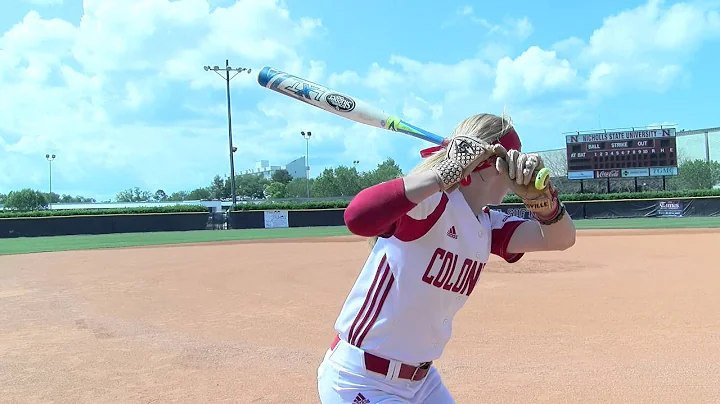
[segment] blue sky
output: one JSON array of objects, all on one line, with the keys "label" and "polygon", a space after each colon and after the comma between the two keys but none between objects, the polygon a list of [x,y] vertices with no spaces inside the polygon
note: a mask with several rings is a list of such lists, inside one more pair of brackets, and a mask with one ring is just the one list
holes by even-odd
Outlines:
[{"label": "blue sky", "polygon": [[215,174],[228,174],[226,111],[224,81],[202,66],[229,63],[254,69],[254,73],[238,75],[232,82],[233,124],[237,171],[249,168],[262,158],[280,166],[306,153],[300,130],[311,130],[310,157],[312,176],[327,167],[360,161],[359,169],[368,170],[389,156],[395,158],[406,171],[418,162],[418,150],[429,145],[420,140],[359,125],[287,98],[258,86],[255,73],[269,65],[356,96],[438,134],[448,134],[461,119],[477,112],[510,113],[528,152],[565,147],[562,132],[675,123],[683,130],[717,126],[720,53],[720,2],[607,1],[601,2],[508,0],[501,2],[455,1],[340,2],[327,0],[247,0],[243,1],[171,0],[26,0],[6,3],[0,18],[0,192],[27,187],[47,190],[48,170],[45,153],[57,153],[53,168],[53,191],[109,199],[119,191],[133,186],[169,192],[206,186]]}]

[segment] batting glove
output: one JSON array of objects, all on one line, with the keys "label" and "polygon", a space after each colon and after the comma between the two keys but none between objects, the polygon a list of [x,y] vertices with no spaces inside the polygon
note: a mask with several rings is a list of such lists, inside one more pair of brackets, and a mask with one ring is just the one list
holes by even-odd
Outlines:
[{"label": "batting glove", "polygon": [[481,141],[475,138],[464,136],[457,136],[451,139],[447,147],[447,159],[440,162],[431,168],[437,176],[442,190],[445,191],[456,187],[463,178],[467,176],[481,163],[494,155],[493,147],[489,144]]}]

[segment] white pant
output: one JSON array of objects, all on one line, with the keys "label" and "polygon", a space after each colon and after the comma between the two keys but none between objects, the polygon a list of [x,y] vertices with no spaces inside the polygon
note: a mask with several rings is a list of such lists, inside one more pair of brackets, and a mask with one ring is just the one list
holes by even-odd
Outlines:
[{"label": "white pant", "polygon": [[[392,377],[393,372],[388,372],[390,376],[379,374],[366,370],[364,366],[363,351],[341,340],[334,349],[327,351],[323,360],[318,369],[318,391],[321,404],[393,404],[397,403],[410,404],[451,404],[455,403],[448,390],[444,385],[439,374],[433,365],[430,369],[426,377],[418,381],[413,381]],[[391,368],[395,367],[399,372],[399,363],[392,361]]]}]

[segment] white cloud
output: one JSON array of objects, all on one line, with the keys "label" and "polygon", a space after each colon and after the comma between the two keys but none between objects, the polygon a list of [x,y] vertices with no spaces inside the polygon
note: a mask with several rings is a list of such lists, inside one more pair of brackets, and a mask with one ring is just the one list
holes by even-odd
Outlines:
[{"label": "white cloud", "polygon": [[560,55],[569,55],[575,57],[579,55],[585,45],[585,42],[579,38],[573,36],[562,40],[553,44],[551,49],[555,51]]},{"label": "white cloud", "polygon": [[476,16],[474,9],[471,5],[466,5],[459,8],[456,13],[459,16],[483,27],[487,30],[487,35],[500,35],[506,37],[515,38],[521,40],[528,38],[533,33],[534,28],[528,17],[516,18],[504,18],[501,23],[492,22],[486,18]]},{"label": "white cloud", "polygon": [[[715,3],[707,2],[684,2],[665,7],[665,2],[660,0],[649,0],[646,4],[606,18],[601,27],[595,30],[576,58],[577,66],[589,67],[590,72],[587,87],[591,92],[614,93],[627,85],[647,89],[654,88],[658,91],[665,91],[671,84],[684,77],[684,64],[706,41],[720,39],[720,14]],[[573,38],[571,42],[556,44],[560,48],[566,50],[569,46],[576,48],[579,42]]]},{"label": "white cloud", "polygon": [[469,16],[473,15],[474,11],[473,7],[470,5],[465,5],[458,9],[457,14],[463,16]]},{"label": "white cloud", "polygon": [[492,96],[496,99],[501,100],[526,96],[537,96],[553,90],[568,88],[577,83],[578,76],[577,70],[573,68],[568,60],[558,59],[555,51],[546,51],[536,46],[532,46],[515,59],[506,57],[498,62],[495,86]]},{"label": "white cloud", "polygon": [[[0,37],[0,137],[0,159],[4,174],[0,187],[16,184],[41,188],[46,180],[45,152],[58,153],[53,175],[60,190],[90,188],[90,192],[116,192],[128,186],[164,186],[171,190],[206,184],[215,172],[227,172],[227,131],[224,116],[224,81],[202,70],[204,64],[221,64],[229,54],[232,63],[247,63],[254,68],[261,62],[283,67],[287,66],[307,77],[318,78],[325,75],[325,63],[305,60],[300,53],[307,40],[322,32],[322,22],[317,19],[291,15],[281,0],[241,0],[228,7],[210,8],[205,0],[84,0],[83,14],[78,25],[59,19],[45,19],[33,10]],[[236,98],[234,102],[234,135],[237,144],[259,145],[274,137],[283,120],[258,122],[259,117],[246,115],[253,107]],[[238,150],[239,169],[251,166],[256,159],[294,158],[302,153],[251,146]],[[111,170],[118,183],[99,185],[106,191],[92,190],[93,182],[102,170]],[[233,93],[257,84],[248,75],[233,81]],[[190,93],[178,86],[178,82],[191,83]],[[221,105],[223,114],[218,117],[214,105]]]},{"label": "white cloud", "polygon": [[411,122],[430,121],[438,121],[443,115],[444,110],[442,105],[430,102],[413,94],[410,94],[405,98],[403,107],[401,111],[403,115]]},{"label": "white cloud", "polygon": [[422,62],[403,56],[393,55],[389,58],[387,67],[383,67],[378,63],[373,63],[364,76],[354,71],[349,71],[333,74],[329,77],[330,86],[350,86],[356,84],[361,84],[388,99],[393,99],[400,103],[404,102],[398,99],[398,94],[407,94],[412,93],[435,96],[475,87],[481,83],[492,79],[493,69],[488,63],[481,59],[473,59],[463,60],[453,64],[436,62]]},{"label": "white cloud", "polygon": [[703,41],[720,37],[720,14],[711,3],[700,2],[688,3],[678,3],[666,8],[661,7],[666,3],[660,0],[649,0],[646,4],[604,19],[602,27],[594,31],[582,56],[585,60],[625,61],[629,58],[633,60],[651,56],[670,56],[685,55],[696,51]]}]

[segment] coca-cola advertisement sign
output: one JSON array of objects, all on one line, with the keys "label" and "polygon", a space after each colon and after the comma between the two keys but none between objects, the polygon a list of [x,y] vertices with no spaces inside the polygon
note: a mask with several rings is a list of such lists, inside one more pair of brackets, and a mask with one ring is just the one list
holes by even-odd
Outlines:
[{"label": "coca-cola advertisement sign", "polygon": [[618,178],[621,176],[621,172],[618,168],[614,170],[602,170],[596,171],[596,178]]}]

